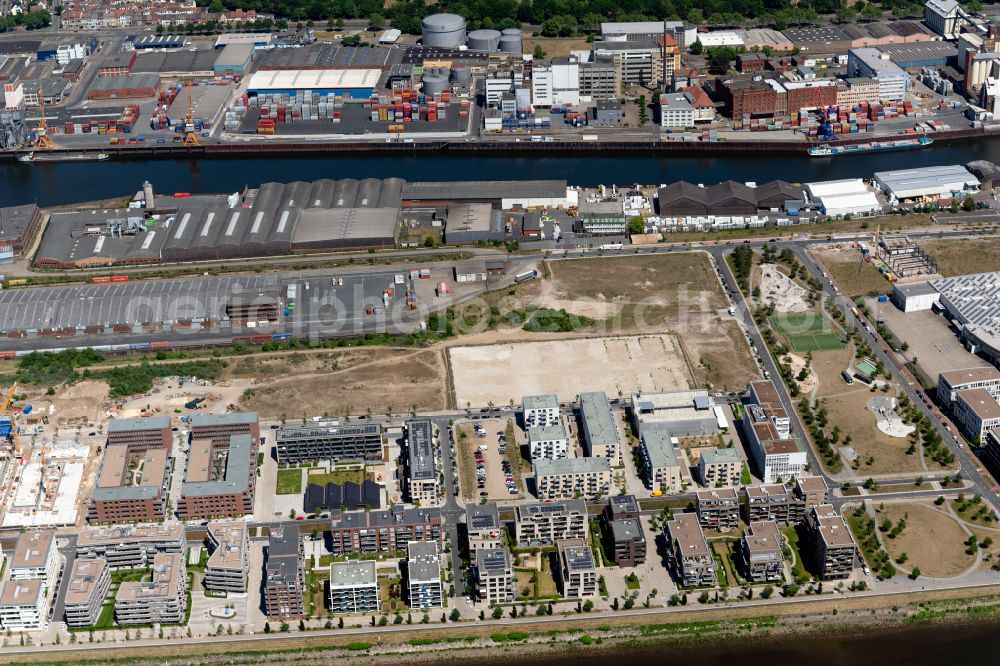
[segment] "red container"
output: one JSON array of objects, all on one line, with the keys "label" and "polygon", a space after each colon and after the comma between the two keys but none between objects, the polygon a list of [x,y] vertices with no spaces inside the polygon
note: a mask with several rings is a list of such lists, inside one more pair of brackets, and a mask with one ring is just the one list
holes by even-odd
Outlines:
[{"label": "red container", "polygon": [[114,275],[116,276],[111,276],[110,281],[115,283],[122,282],[129,282],[129,276],[125,275]]},{"label": "red container", "polygon": [[151,342],[149,347],[157,349],[169,348],[170,344],[169,342],[161,341]]},{"label": "red container", "polygon": [[91,282],[95,284],[107,283],[111,282],[111,276],[99,276],[91,278]]}]

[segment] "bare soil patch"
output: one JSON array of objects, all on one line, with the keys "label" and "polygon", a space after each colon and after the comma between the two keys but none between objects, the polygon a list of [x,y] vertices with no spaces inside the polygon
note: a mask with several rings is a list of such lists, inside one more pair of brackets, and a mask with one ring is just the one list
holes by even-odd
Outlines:
[{"label": "bare soil patch", "polygon": [[866,409],[866,403],[873,395],[865,385],[854,382],[855,390],[828,398],[822,401],[828,411],[830,424],[839,426],[841,434],[841,444],[847,436],[851,437],[850,447],[858,453],[860,465],[855,473],[866,476],[870,475],[922,471],[919,453],[906,454],[909,444],[908,440],[892,437],[880,431],[877,426],[875,416]]},{"label": "bare soil patch", "polygon": [[882,294],[891,292],[891,285],[878,271],[871,263],[862,260],[860,251],[849,244],[840,244],[813,250],[814,256],[821,262],[842,293],[852,298],[873,293]]},{"label": "bare soil patch", "polygon": [[995,271],[1000,270],[1000,241],[972,239],[948,240],[919,241],[919,246],[927,252],[937,263],[939,273],[947,278],[951,276]]},{"label": "bare soil patch", "polygon": [[964,541],[968,535],[952,517],[928,504],[919,502],[895,503],[885,503],[883,510],[877,512],[877,524],[887,519],[896,525],[900,519],[905,520],[905,529],[893,539],[885,533],[881,535],[887,551],[895,559],[905,552],[908,559],[901,566],[908,570],[919,567],[921,575],[935,577],[951,577],[959,575],[968,569],[975,561],[975,555],[966,555]]}]

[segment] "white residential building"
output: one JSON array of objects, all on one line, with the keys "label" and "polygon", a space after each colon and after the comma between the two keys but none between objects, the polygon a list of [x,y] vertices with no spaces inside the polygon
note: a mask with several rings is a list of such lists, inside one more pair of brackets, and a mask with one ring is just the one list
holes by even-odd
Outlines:
[{"label": "white residential building", "polygon": [[511,603],[516,599],[516,589],[510,555],[506,549],[478,550],[475,556],[475,568],[474,573],[478,598],[489,605]]},{"label": "white residential building", "polygon": [[7,578],[0,592],[0,628],[10,631],[31,631],[43,628],[47,612],[46,605],[46,587],[42,579],[38,578],[28,579],[11,579]]},{"label": "white residential building", "polygon": [[556,395],[552,394],[527,396],[522,399],[525,427],[554,425],[559,423],[560,415],[559,401]]},{"label": "white residential building", "polygon": [[695,123],[696,111],[688,95],[684,93],[668,93],[660,95],[660,125],[664,128],[687,128],[694,127]]},{"label": "white residential building", "polygon": [[530,453],[532,461],[543,459],[553,460],[566,458],[568,454],[568,436],[564,427],[560,422],[554,425],[538,426],[528,426],[527,433]]},{"label": "white residential building", "polygon": [[415,609],[443,608],[444,599],[440,559],[437,542],[418,542],[414,541],[407,544],[407,579],[409,598],[409,607]]},{"label": "white residential building", "polygon": [[541,499],[552,499],[581,497],[592,499],[610,494],[612,477],[609,461],[605,458],[590,457],[588,458],[567,458],[556,460],[541,459],[534,462],[534,474],[537,496]]},{"label": "white residential building", "polygon": [[747,435],[749,448],[764,482],[769,485],[803,475],[808,464],[806,452],[802,444],[791,435],[789,416],[780,401],[777,390],[771,381],[754,381],[750,385],[750,398],[744,409],[744,431]]},{"label": "white residential building", "polygon": [[331,564],[329,583],[329,598],[331,611],[335,613],[349,614],[381,612],[381,602],[375,562],[371,560],[357,562],[336,562]]},{"label": "white residential building", "polygon": [[59,563],[54,530],[49,529],[24,532],[19,535],[9,563],[10,570],[9,577],[13,580],[23,580],[40,579],[46,587],[54,582],[58,569]]}]

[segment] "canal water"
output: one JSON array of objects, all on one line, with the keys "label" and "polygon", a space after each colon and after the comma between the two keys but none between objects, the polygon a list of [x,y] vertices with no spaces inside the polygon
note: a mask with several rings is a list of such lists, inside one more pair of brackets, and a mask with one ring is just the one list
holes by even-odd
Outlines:
[{"label": "canal water", "polygon": [[112,160],[105,162],[78,162],[22,164],[12,160],[0,162],[0,207],[35,202],[42,207],[128,195],[139,189],[143,180],[151,181],[156,191],[171,194],[175,192],[208,193],[234,192],[270,181],[397,177],[412,181],[564,179],[573,185],[654,184],[685,180],[708,185],[727,179],[762,183],[774,179],[800,182],[871,176],[875,171],[970,162],[980,158],[1000,163],[1000,137],[934,145],[926,149],[813,159],[804,153],[740,153],[708,155],[691,153],[644,157],[643,153],[515,154],[492,153],[464,154],[430,153],[401,155],[381,153],[321,156],[254,158]]},{"label": "canal water", "polygon": [[661,646],[619,651],[612,654],[602,652],[588,655],[584,649],[560,656],[536,654],[528,658],[506,659],[506,666],[628,666],[670,664],[695,664],[699,666],[767,666],[790,665],[829,666],[991,666],[997,665],[996,645],[1000,635],[1000,626],[994,623],[965,626],[947,625],[924,625],[914,628],[853,636],[823,637],[801,637],[789,636],[755,639],[751,642],[703,643],[680,646]]}]

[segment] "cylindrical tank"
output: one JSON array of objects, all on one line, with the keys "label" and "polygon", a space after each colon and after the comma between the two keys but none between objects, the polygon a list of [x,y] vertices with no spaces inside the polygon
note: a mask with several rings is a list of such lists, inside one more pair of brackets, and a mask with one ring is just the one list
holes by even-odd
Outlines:
[{"label": "cylindrical tank", "polygon": [[429,75],[424,75],[422,81],[422,88],[425,95],[432,96],[439,95],[449,88],[448,76],[436,74]]},{"label": "cylindrical tank", "polygon": [[522,39],[518,30],[507,29],[515,34],[506,34],[509,31],[504,31],[504,34],[501,36],[499,44],[499,50],[504,53],[517,54],[521,54],[523,51]]},{"label": "cylindrical tank", "polygon": [[439,13],[425,17],[422,21],[422,45],[449,48],[456,48],[464,44],[466,40],[466,23],[462,17],[454,14]]},{"label": "cylindrical tank", "polygon": [[473,50],[489,52],[494,52],[498,50],[501,37],[501,32],[491,29],[481,29],[469,32],[467,43],[469,49]]},{"label": "cylindrical tank", "polygon": [[451,79],[456,83],[460,85],[470,85],[472,76],[471,69],[468,65],[456,64],[451,71]]},{"label": "cylindrical tank", "polygon": [[155,208],[155,205],[153,192],[153,188],[152,184],[148,181],[144,181],[143,185],[144,199],[144,204],[145,208],[150,209]]}]

